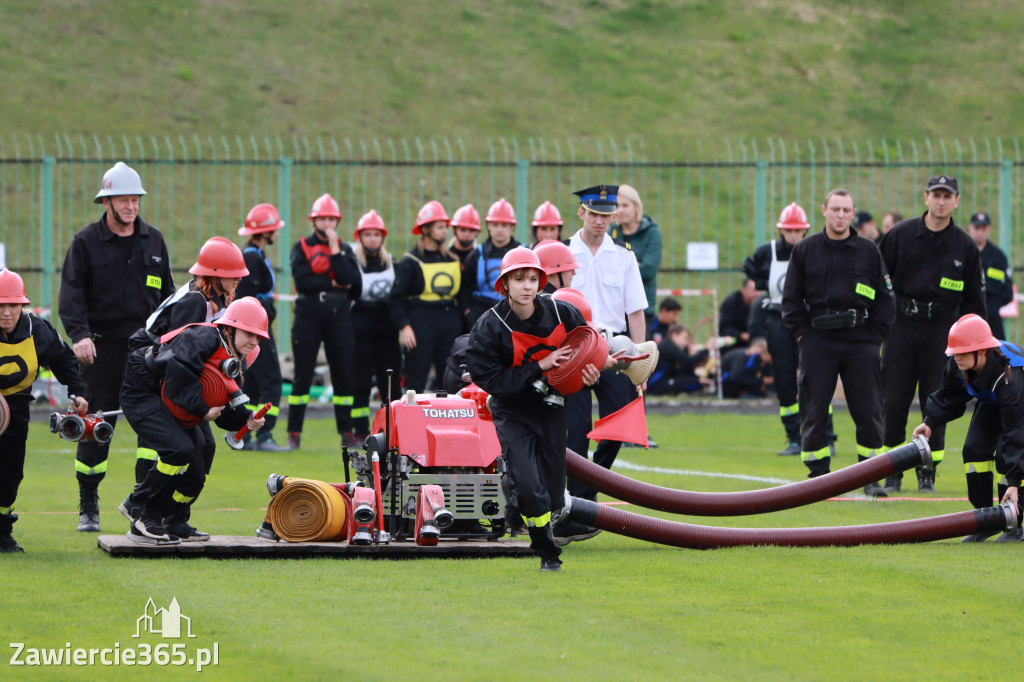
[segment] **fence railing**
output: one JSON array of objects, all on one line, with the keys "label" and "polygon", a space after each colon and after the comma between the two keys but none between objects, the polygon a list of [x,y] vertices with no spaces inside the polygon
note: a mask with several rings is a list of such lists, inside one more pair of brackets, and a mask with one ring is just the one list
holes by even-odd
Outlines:
[{"label": "fence railing", "polygon": [[[236,232],[250,206],[263,201],[276,203],[286,223],[270,256],[280,268],[279,293],[291,292],[287,259],[291,244],[310,229],[305,217],[316,196],[329,191],[342,205],[344,233],[348,236],[360,216],[372,208],[382,215],[389,229],[387,248],[400,256],[414,241],[410,231],[417,209],[428,200],[439,199],[451,213],[461,204],[472,203],[482,212],[501,196],[512,202],[518,217],[517,238],[528,242],[533,208],[548,199],[562,209],[566,237],[579,227],[572,191],[597,183],[630,184],[638,188],[646,212],[659,223],[665,241],[659,288],[737,289],[741,262],[758,245],[774,237],[776,217],[784,206],[796,200],[818,224],[820,202],[827,190],[840,185],[854,193],[858,208],[872,212],[880,224],[883,212],[895,210],[908,217],[923,211],[923,188],[927,177],[940,172],[959,178],[962,201],[955,218],[964,227],[973,211],[990,211],[994,221],[993,239],[1014,261],[1022,252],[1016,220],[1021,213],[1021,150],[1018,140],[722,140],[718,141],[497,139],[465,143],[460,138],[379,140],[293,137],[134,137],[37,135],[0,138],[0,239],[6,246],[6,263],[25,276],[34,306],[55,307],[62,257],[75,231],[98,218],[102,209],[92,203],[103,171],[122,159],[139,171],[147,193],[140,215],[165,233],[178,281],[183,281],[202,241],[218,233],[242,242]],[[688,271],[685,252],[690,242],[717,242],[720,268],[709,271]],[[710,314],[706,300],[684,301],[684,319],[692,324]],[[282,306],[279,332],[288,333],[288,306]]]}]

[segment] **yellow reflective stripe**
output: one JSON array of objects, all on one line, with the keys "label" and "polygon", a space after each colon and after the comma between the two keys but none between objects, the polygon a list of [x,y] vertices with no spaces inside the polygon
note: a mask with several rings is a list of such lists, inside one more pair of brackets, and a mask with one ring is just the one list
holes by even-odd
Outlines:
[{"label": "yellow reflective stripe", "polygon": [[351,411],[351,416],[354,418],[369,417],[370,413],[370,409],[367,405],[367,407],[353,408]]},{"label": "yellow reflective stripe", "polygon": [[830,451],[827,445],[826,447],[822,448],[817,451],[801,451],[801,461],[806,462],[817,461],[830,458]]},{"label": "yellow reflective stripe", "polygon": [[1005,281],[1006,272],[997,268],[988,268],[986,271],[986,277],[997,281],[1001,282]]},{"label": "yellow reflective stripe", "polygon": [[176,466],[168,464],[158,457],[156,461],[156,469],[161,473],[171,476],[177,474],[184,469],[184,466]]},{"label": "yellow reflective stripe", "polygon": [[11,506],[7,507],[0,507],[0,515],[4,515],[8,514],[12,511],[13,507],[14,506]]},{"label": "yellow reflective stripe", "polygon": [[308,404],[309,400],[309,395],[295,395],[293,394],[288,396],[288,405],[304,405]]},{"label": "yellow reflective stripe", "polygon": [[269,416],[278,416],[280,412],[280,410],[278,406],[273,406],[267,411],[266,415]]},{"label": "yellow reflective stripe", "polygon": [[878,455],[877,448],[873,448],[857,444],[856,449],[856,455],[865,457],[869,458]]},{"label": "yellow reflective stripe", "polygon": [[995,473],[995,462],[990,460],[991,461],[977,462],[964,462],[965,474],[980,473]]},{"label": "yellow reflective stripe", "polygon": [[142,447],[138,447],[136,453],[137,459],[146,460],[156,460],[158,455],[156,450]]},{"label": "yellow reflective stripe", "polygon": [[857,283],[855,287],[855,293],[861,295],[870,300],[875,300],[875,292],[874,288],[862,283]]},{"label": "yellow reflective stripe", "polygon": [[799,403],[787,406],[780,406],[780,416],[783,417],[788,416],[795,415],[799,413]]},{"label": "yellow reflective stripe", "polygon": [[89,467],[80,461],[76,460],[75,465],[76,472],[85,475],[95,475],[105,473],[107,469],[107,460],[101,462],[93,467]]},{"label": "yellow reflective stripe", "polygon": [[176,490],[172,495],[172,499],[176,502],[186,504],[191,502],[196,498],[193,496],[186,496]]},{"label": "yellow reflective stripe", "polygon": [[953,291],[963,291],[964,287],[964,281],[960,280],[955,280],[944,277],[940,279],[939,287],[941,288]]},{"label": "yellow reflective stripe", "polygon": [[833,415],[833,407],[830,403],[829,406],[828,413],[830,416]]},{"label": "yellow reflective stripe", "polygon": [[941,462],[944,458],[944,450],[932,450],[932,459],[933,463]]},{"label": "yellow reflective stripe", "polygon": [[354,398],[351,396],[338,396],[336,395],[332,397],[332,402],[334,405],[345,406],[350,406],[354,404]]},{"label": "yellow reflective stripe", "polygon": [[55,378],[55,375],[48,369],[44,368],[40,368],[39,374],[39,378],[44,379],[48,379]]},{"label": "yellow reflective stripe", "polygon": [[551,519],[551,513],[550,512],[538,517],[523,517],[529,527],[542,527],[550,523]]}]

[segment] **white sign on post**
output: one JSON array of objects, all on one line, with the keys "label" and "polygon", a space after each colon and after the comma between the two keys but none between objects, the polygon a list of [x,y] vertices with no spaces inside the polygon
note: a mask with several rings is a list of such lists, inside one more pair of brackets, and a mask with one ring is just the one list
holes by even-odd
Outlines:
[{"label": "white sign on post", "polygon": [[0,269],[6,268],[5,248],[5,244],[2,242],[0,242]]},{"label": "white sign on post", "polygon": [[718,263],[718,245],[714,242],[691,242],[687,244],[687,269],[692,270],[717,270],[719,266]]}]

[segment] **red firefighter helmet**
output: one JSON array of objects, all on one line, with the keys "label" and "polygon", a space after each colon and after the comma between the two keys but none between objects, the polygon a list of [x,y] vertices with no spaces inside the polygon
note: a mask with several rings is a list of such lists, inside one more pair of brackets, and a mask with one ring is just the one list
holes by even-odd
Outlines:
[{"label": "red firefighter helmet", "polygon": [[504,282],[504,276],[515,270],[530,268],[538,270],[539,274],[539,289],[543,289],[547,282],[547,276],[536,253],[530,249],[520,246],[508,251],[502,259],[500,272],[494,283],[495,290],[502,295],[506,293]]},{"label": "red firefighter helmet", "polygon": [[285,222],[280,218],[279,213],[275,206],[269,203],[261,203],[253,207],[247,215],[244,226],[238,229],[238,235],[252,235],[275,231],[285,226]]},{"label": "red firefighter helmet", "polygon": [[232,242],[226,238],[220,236],[209,238],[201,248],[196,262],[189,270],[189,274],[228,278],[240,278],[246,276],[248,273],[241,250]]},{"label": "red firefighter helmet", "polygon": [[443,205],[439,201],[433,200],[423,206],[419,211],[417,215],[415,224],[412,230],[412,234],[417,235],[422,235],[421,226],[438,221],[443,221],[450,224],[450,220]]},{"label": "red firefighter helmet", "polygon": [[966,314],[950,327],[948,338],[948,346],[944,352],[948,355],[971,352],[983,349],[1000,347],[1000,343],[993,335],[987,321],[976,314]]},{"label": "red firefighter helmet", "polygon": [[325,193],[318,198],[313,204],[308,219],[311,221],[318,217],[333,217],[340,220],[342,216],[338,204],[329,193]]},{"label": "red firefighter helmet", "polygon": [[565,287],[557,290],[550,296],[554,299],[561,300],[570,303],[578,309],[587,323],[592,323],[592,310],[590,304],[579,290],[569,287]]},{"label": "red firefighter helmet", "polygon": [[492,204],[485,219],[488,222],[514,224],[518,223],[513,208],[504,198],[501,198]]},{"label": "red firefighter helmet", "polygon": [[215,321],[216,326],[224,325],[247,331],[265,339],[269,338],[268,327],[268,316],[262,304],[255,297],[247,296],[235,300],[228,306],[221,317]]},{"label": "red firefighter helmet", "polygon": [[381,231],[384,237],[387,235],[387,230],[381,217],[377,214],[375,210],[371,210],[360,218],[354,232],[354,239],[358,240],[360,231],[373,229]]},{"label": "red firefighter helmet", "polygon": [[547,275],[578,269],[581,265],[576,260],[570,248],[559,240],[545,240],[534,246],[534,251],[537,255],[541,264]]},{"label": "red firefighter helmet", "polygon": [[564,224],[559,212],[558,208],[549,201],[546,201],[536,209],[532,223],[533,227],[542,226],[561,226]]},{"label": "red firefighter helmet", "polygon": [[454,214],[451,220],[452,227],[460,227],[480,231],[481,229],[479,214],[472,204],[466,204],[458,209]]},{"label": "red firefighter helmet", "polygon": [[23,280],[18,274],[9,269],[5,268],[0,271],[0,303],[11,304],[30,304]]},{"label": "red firefighter helmet", "polygon": [[810,225],[807,219],[806,212],[795,201],[785,208],[780,215],[779,221],[776,226],[781,229],[808,229]]}]

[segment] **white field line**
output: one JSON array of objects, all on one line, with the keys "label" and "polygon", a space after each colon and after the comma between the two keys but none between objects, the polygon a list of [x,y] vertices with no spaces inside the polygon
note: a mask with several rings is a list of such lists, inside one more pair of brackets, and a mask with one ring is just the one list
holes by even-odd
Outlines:
[{"label": "white field line", "polygon": [[657,467],[651,467],[630,462],[617,457],[613,468],[619,468],[643,472],[676,475],[731,479],[782,485],[796,482],[792,480],[778,478],[753,476],[744,474],[734,474],[718,472],[707,472],[694,470],[672,469]]}]

